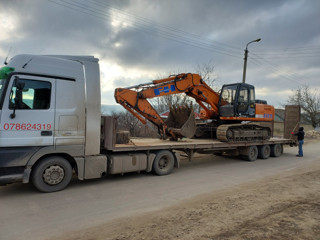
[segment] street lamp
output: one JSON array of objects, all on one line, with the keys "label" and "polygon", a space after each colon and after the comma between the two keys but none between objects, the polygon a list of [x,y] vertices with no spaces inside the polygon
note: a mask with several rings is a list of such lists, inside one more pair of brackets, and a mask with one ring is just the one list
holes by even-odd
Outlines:
[{"label": "street lamp", "polygon": [[251,41],[248,43],[247,43],[245,51],[244,64],[243,72],[243,76],[242,83],[245,83],[246,73],[247,62],[248,56],[248,46],[250,43],[257,42],[261,41],[261,38],[258,38],[258,39]]}]

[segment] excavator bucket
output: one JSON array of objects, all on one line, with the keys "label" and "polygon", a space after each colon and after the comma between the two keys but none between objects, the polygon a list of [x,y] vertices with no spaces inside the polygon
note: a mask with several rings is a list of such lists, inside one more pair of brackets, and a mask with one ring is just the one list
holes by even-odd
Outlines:
[{"label": "excavator bucket", "polygon": [[170,131],[171,130],[178,137],[182,138],[183,137],[191,138],[195,135],[196,129],[196,125],[194,113],[192,105],[184,105],[182,106],[176,106],[170,107],[170,112],[167,120],[166,123]]}]

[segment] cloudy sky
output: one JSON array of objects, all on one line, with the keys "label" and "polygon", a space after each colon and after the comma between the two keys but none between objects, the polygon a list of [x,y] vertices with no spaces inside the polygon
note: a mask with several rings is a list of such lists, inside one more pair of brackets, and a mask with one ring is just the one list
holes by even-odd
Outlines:
[{"label": "cloudy sky", "polygon": [[197,65],[209,64],[214,66],[215,77],[220,85],[242,81],[244,49],[247,43],[258,38],[263,40],[249,44],[249,56],[246,82],[256,86],[256,98],[268,100],[268,103],[278,106],[286,102],[288,96],[301,85],[307,85],[312,88],[320,87],[320,0],[270,0],[266,1],[246,0],[79,0],[0,0],[0,59],[5,59],[11,46],[10,56],[24,53],[39,54],[93,55],[100,59],[102,98],[103,104],[116,104],[113,97],[114,88],[131,86],[174,73],[185,72],[195,72]]}]

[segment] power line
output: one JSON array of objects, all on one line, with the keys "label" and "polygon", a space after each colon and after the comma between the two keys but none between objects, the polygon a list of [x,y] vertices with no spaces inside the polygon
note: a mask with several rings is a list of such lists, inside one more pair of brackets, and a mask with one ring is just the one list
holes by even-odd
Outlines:
[{"label": "power line", "polygon": [[[299,81],[297,80],[302,78],[296,74],[297,73],[290,71],[292,72],[284,71],[283,69],[279,69],[279,66],[275,64],[272,62],[266,60],[259,57],[260,56],[254,53],[251,54],[255,57],[252,58],[259,61],[260,60],[264,62],[265,63],[270,66],[277,71],[290,77],[291,78],[293,77],[298,79],[295,79],[295,81]],[[307,80],[308,79],[304,76],[303,75],[303,79]]]},{"label": "power line", "polygon": [[[96,0],[87,0],[96,3],[97,5],[106,7],[110,9],[116,10],[124,15],[126,15],[132,18],[140,19],[141,21],[145,22],[150,23],[153,25],[159,26],[159,27],[168,29],[175,32],[179,32],[185,35],[191,36],[197,39],[198,40],[202,40],[204,39],[199,39],[199,35],[197,34],[192,33],[184,31],[179,28],[167,25],[161,24],[155,21],[151,20],[150,19],[135,15],[131,13],[126,12],[121,9],[111,6],[105,2],[103,2]],[[214,40],[208,39],[203,40],[207,43],[208,40],[211,43],[216,43],[216,44],[224,46],[225,48],[237,50],[238,52],[239,48],[226,43],[220,42]],[[98,4],[99,2],[100,4],[100,5]]]},{"label": "power line", "polygon": [[293,55],[310,54],[318,54],[318,55],[320,54],[320,50],[318,51],[313,50],[311,51],[312,50],[305,51],[301,51],[297,50],[297,51],[288,52],[284,51],[270,52],[266,52],[256,51],[255,53],[262,55]]},{"label": "power line", "polygon": [[[169,40],[210,51],[229,56],[238,58],[240,53],[239,48],[223,43],[212,40],[202,38],[195,34],[189,33],[180,29],[153,21],[149,19],[126,12],[118,8],[110,6],[109,4],[95,0],[89,0],[85,3],[91,2],[95,7],[73,0],[65,1],[67,0],[48,0],[51,2],[71,9],[79,12],[88,14],[95,17],[99,17],[103,19],[115,18],[116,19],[131,21],[133,26],[131,27],[143,32],[161,37]],[[318,57],[320,53],[314,51],[310,53],[310,49],[318,48],[314,46],[311,48],[304,47],[299,49],[307,49],[302,52],[298,52],[297,48],[289,48],[284,49],[280,52],[267,52],[261,51],[255,52],[260,54],[260,59],[273,59],[274,57],[286,59],[285,58],[308,57]],[[99,7],[103,7],[115,11],[120,15],[113,16],[112,13],[105,12]],[[225,46],[217,46],[213,43],[219,44]],[[292,50],[288,53],[288,49]]]},{"label": "power line", "polygon": [[[228,50],[221,48],[216,48],[218,47],[213,48],[212,43],[209,43],[186,36],[173,31],[166,31],[160,28],[156,29],[151,27],[140,21],[140,22],[136,23],[132,23],[131,27],[143,32],[159,36],[166,39],[185,44],[214,52],[238,58],[240,54],[240,51],[236,52],[233,50]],[[108,12],[104,12],[100,9],[90,7],[90,8],[86,5],[77,2],[75,3],[69,2],[62,0],[60,2],[56,2],[59,0],[47,0],[58,5],[60,5],[73,10],[90,15],[96,17],[109,20],[109,18],[113,15]],[[239,55],[234,55],[238,53]]]},{"label": "power line", "polygon": [[[123,22],[127,21],[130,23],[130,27],[139,31],[166,39],[172,41],[209,51],[236,58],[238,58],[244,53],[238,48],[228,44],[215,41],[207,38],[203,38],[196,34],[190,33],[174,27],[173,26],[165,25],[149,19],[126,12],[118,8],[110,6],[108,3],[95,0],[88,0],[84,3],[79,1],[71,0],[47,0],[53,3],[75,11],[95,17],[104,20],[116,19]],[[274,52],[265,49],[262,51],[258,51],[259,55],[251,53],[254,57],[249,58],[249,60],[258,66],[276,73],[282,76],[289,81],[299,82],[293,78],[291,74],[280,69],[275,65],[267,61],[266,59],[292,58],[303,57],[317,57],[318,53],[317,51],[320,47],[313,46],[311,47],[306,47],[296,48],[289,48],[281,49],[281,52],[277,51],[277,47],[273,49]],[[101,10],[106,7],[109,11]],[[94,4],[90,6],[88,3]]]},{"label": "power line", "polygon": [[287,56],[282,54],[276,55],[278,54],[263,56],[263,54],[259,54],[259,59],[271,59],[275,60],[282,59],[290,59],[307,58],[315,58],[320,57],[320,53],[318,54],[309,55],[303,54],[289,55]]},{"label": "power line", "polygon": [[[163,34],[167,37],[174,37],[174,41],[178,39],[185,42],[187,41],[190,43],[199,45],[202,47],[209,48],[213,48],[210,46],[214,44],[203,41],[197,34],[196,38],[197,39],[188,37],[188,33],[183,35],[182,35],[177,32],[183,32],[183,31],[157,23],[158,22],[148,20],[148,22],[145,21],[146,18],[142,18],[144,19],[143,21],[139,20],[137,21],[138,23],[138,27],[143,27],[143,30],[154,31],[155,31],[154,25],[155,26],[157,26],[158,30],[157,34]],[[241,52],[235,52],[233,49],[232,52],[228,49],[226,50],[222,48],[215,47],[214,51],[219,51],[219,53],[225,53],[220,51],[226,51],[230,56],[230,53],[234,54],[238,54]],[[166,31],[162,28],[168,28],[172,31]],[[125,19],[124,17],[116,16],[122,20]],[[132,18],[127,19],[128,21],[132,20]],[[150,28],[150,26],[151,25],[154,27]]]},{"label": "power line", "polygon": [[312,57],[320,57],[320,51],[314,51],[316,50],[310,51],[311,50],[305,51],[298,50],[296,51],[286,52],[286,51],[268,52],[255,51],[255,54],[258,54],[260,58],[268,59],[277,58],[296,58],[301,57],[299,58]]},{"label": "power line", "polygon": [[299,81],[292,77],[292,75],[287,72],[280,69],[276,66],[272,64],[268,64],[266,65],[265,61],[261,61],[257,59],[253,58],[249,58],[249,61],[254,64],[265,70],[269,72],[270,71],[278,75],[282,78],[288,81],[297,83],[297,84],[301,85],[301,83]]},{"label": "power line", "polygon": [[259,50],[258,52],[275,51],[293,51],[302,50],[309,51],[316,50],[320,50],[320,46],[319,45],[316,45],[312,46],[302,46],[290,47],[284,46],[286,47],[276,48],[264,48],[263,50]]},{"label": "power line", "polygon": [[309,58],[320,57],[320,47],[313,46],[311,47],[303,47],[287,48],[275,50],[270,50],[264,49],[255,51],[255,54],[258,54],[260,59],[282,59],[303,58]]}]

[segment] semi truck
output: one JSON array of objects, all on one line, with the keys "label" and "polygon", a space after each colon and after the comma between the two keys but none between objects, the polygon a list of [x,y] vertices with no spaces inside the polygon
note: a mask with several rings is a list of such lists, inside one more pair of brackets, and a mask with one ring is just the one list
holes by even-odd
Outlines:
[{"label": "semi truck", "polygon": [[174,141],[159,139],[131,139],[129,143],[116,144],[116,119],[112,117],[101,116],[101,101],[99,59],[91,56],[43,55],[29,55],[25,54],[13,57],[0,71],[0,184],[4,185],[15,182],[32,183],[40,192],[52,192],[59,191],[67,187],[74,175],[80,180],[100,178],[110,174],[119,174],[144,171],[162,175],[170,174],[174,167],[179,167],[181,152],[187,153],[190,160],[194,153],[214,153],[221,154],[227,152],[243,157],[252,162],[258,158],[279,157],[283,151],[283,144],[294,144],[292,139],[274,138],[265,140],[234,142],[223,142],[216,139],[194,139],[184,138]]}]

